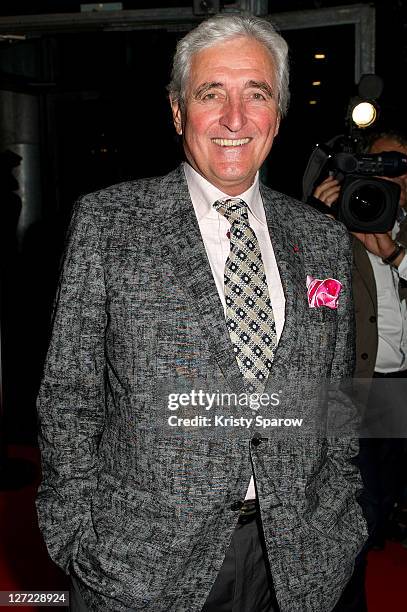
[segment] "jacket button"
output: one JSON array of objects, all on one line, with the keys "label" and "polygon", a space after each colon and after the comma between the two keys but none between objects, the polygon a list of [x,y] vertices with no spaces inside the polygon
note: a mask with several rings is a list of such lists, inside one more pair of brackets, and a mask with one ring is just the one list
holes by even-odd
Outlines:
[{"label": "jacket button", "polygon": [[362,359],[365,360],[368,358],[368,354],[366,353],[362,353],[361,356]]},{"label": "jacket button", "polygon": [[372,315],[371,317],[370,315],[369,321],[372,323],[376,323],[377,319],[376,316]]},{"label": "jacket button", "polygon": [[237,501],[236,501],[231,504],[230,509],[233,511],[237,511],[241,509],[242,503],[243,502]]},{"label": "jacket button", "polygon": [[256,435],[252,438],[251,443],[252,445],[256,447],[260,445],[261,441],[261,437],[258,435]]}]

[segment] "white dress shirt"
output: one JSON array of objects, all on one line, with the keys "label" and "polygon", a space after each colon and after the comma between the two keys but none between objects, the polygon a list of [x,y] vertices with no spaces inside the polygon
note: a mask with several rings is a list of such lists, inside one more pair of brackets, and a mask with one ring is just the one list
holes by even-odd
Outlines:
[{"label": "white dress shirt", "polygon": [[[220,199],[225,199],[230,197],[215,187],[198,173],[188,164],[184,162],[184,170],[192,202],[217,290],[225,312],[226,308],[224,289],[224,271],[226,262],[230,249],[230,241],[227,235],[231,225],[228,220],[213,208],[214,202]],[[249,223],[257,237],[262,256],[269,293],[275,319],[277,342],[278,342],[283,329],[285,317],[285,298],[268,228],[263,204],[259,188],[259,178],[257,173],[253,184],[247,191],[237,196],[246,202],[248,209]],[[253,499],[255,495],[254,481],[252,476],[245,499]]]},{"label": "white dress shirt", "polygon": [[[373,270],[377,289],[378,311],[378,349],[375,367],[375,371],[382,373],[400,371],[407,368],[407,307],[405,301],[400,302],[398,291],[399,279],[407,280],[407,254],[403,259],[398,268],[389,265],[382,262],[381,258],[367,251]],[[399,229],[399,225],[396,221],[392,236],[395,237]]]}]

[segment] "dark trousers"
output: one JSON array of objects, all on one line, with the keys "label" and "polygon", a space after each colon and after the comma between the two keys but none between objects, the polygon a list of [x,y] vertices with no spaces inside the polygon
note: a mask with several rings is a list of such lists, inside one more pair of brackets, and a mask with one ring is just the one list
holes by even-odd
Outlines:
[{"label": "dark trousers", "polygon": [[346,586],[338,602],[332,612],[367,612],[367,604],[365,586],[366,562],[366,558],[367,546],[360,554],[356,560],[354,571],[350,580]]},{"label": "dark trousers", "polygon": [[[367,413],[382,415],[377,422],[384,422],[383,437],[380,436],[380,429],[374,437],[360,439],[359,465],[364,486],[364,493],[360,500],[369,526],[370,539],[372,544],[383,545],[388,533],[389,520],[393,511],[395,503],[401,501],[403,497],[403,486],[406,481],[405,474],[405,453],[406,443],[404,438],[396,436],[403,435],[406,425],[405,417],[406,413],[406,404],[405,393],[407,382],[399,379],[407,379],[407,370],[385,374],[374,372],[373,384],[367,407]],[[391,437],[393,430],[395,437]]]},{"label": "dark trousers", "polygon": [[367,553],[372,545],[385,540],[387,522],[399,490],[399,481],[398,474],[400,467],[400,457],[402,452],[404,440],[398,439],[360,439],[360,450],[358,461],[365,490],[359,500],[369,527],[369,540],[357,558],[353,574],[333,612],[367,612],[367,607],[365,586],[366,562]]},{"label": "dark trousers", "polygon": [[70,612],[88,612],[88,609],[83,599],[78,587],[76,579],[71,576],[70,595],[70,604],[69,608]]},{"label": "dark trousers", "polygon": [[222,566],[210,593],[201,612],[277,612],[278,610],[272,585],[269,567],[260,526],[254,518],[252,521],[245,524],[238,524],[233,534],[232,540],[227,552]]},{"label": "dark trousers", "polygon": [[[367,608],[365,588],[366,561],[367,553],[373,545],[383,545],[386,537],[388,521],[395,503],[401,497],[403,482],[403,457],[405,457],[405,440],[398,438],[385,438],[374,437],[359,439],[360,451],[358,457],[358,464],[365,489],[359,499],[369,528],[369,540],[357,558],[353,574],[333,612],[367,612]],[[375,372],[374,378],[381,380],[378,385],[374,386],[367,407],[368,413],[381,414],[385,406],[396,401],[391,385],[391,379],[407,378],[407,371],[383,375]],[[384,386],[382,382],[389,384],[388,388]],[[387,428],[391,421],[385,423]],[[396,408],[395,415],[399,416]]]},{"label": "dark trousers", "polygon": [[383,544],[388,534],[388,525],[395,503],[402,497],[403,479],[402,471],[405,440],[401,439],[382,439],[378,438],[360,440],[360,467],[365,487],[365,491],[361,500],[369,526],[370,535],[372,544]]}]

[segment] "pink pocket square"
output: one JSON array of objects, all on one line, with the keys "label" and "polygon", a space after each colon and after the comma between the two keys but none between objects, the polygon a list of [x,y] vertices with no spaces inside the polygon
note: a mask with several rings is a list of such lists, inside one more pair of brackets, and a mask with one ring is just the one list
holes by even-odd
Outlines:
[{"label": "pink pocket square", "polygon": [[308,301],[310,309],[322,306],[326,306],[332,309],[337,309],[338,298],[342,285],[338,280],[331,278],[325,279],[323,280],[317,279],[309,275],[308,274],[306,280]]}]

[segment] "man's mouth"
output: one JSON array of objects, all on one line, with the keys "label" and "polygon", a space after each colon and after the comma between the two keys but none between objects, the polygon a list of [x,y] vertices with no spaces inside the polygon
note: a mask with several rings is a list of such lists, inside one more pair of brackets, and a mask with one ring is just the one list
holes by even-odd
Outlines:
[{"label": "man's mouth", "polygon": [[231,139],[215,138],[211,138],[212,142],[220,146],[227,147],[235,147],[244,145],[249,143],[252,139],[252,138]]}]

